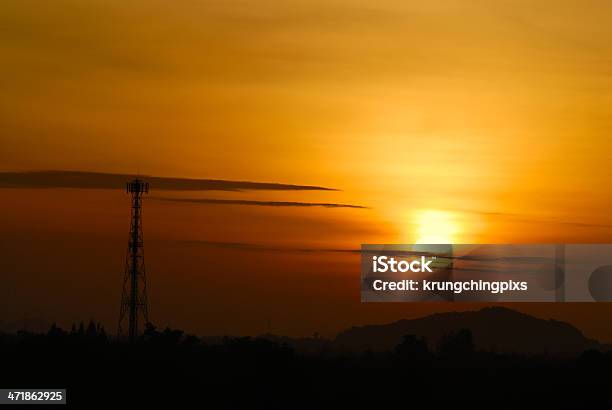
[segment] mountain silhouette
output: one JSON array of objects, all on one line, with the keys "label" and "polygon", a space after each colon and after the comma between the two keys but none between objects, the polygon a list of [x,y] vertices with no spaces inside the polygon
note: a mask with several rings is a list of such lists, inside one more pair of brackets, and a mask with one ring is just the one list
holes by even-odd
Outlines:
[{"label": "mountain silhouette", "polygon": [[431,348],[435,348],[444,335],[464,329],[469,329],[472,333],[476,349],[507,353],[538,354],[575,354],[588,349],[608,349],[596,340],[586,338],[580,330],[565,322],[541,319],[503,307],[489,307],[478,311],[474,311],[439,313],[424,317],[410,320],[402,320],[388,324],[353,327],[339,334],[336,338],[334,344],[345,349],[356,351],[372,350],[377,351],[391,350],[400,343],[405,335],[413,335],[426,338]]}]

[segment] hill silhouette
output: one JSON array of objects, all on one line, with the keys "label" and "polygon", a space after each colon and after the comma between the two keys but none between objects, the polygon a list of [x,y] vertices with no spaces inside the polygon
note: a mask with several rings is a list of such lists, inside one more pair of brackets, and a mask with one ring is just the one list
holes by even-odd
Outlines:
[{"label": "hill silhouette", "polygon": [[416,319],[398,321],[382,325],[367,325],[348,329],[337,336],[334,343],[338,347],[354,351],[389,351],[399,344],[405,335],[410,334],[425,338],[431,347],[435,347],[446,334],[468,328],[472,333],[476,349],[505,353],[540,354],[576,354],[589,349],[608,350],[609,346],[601,344],[595,340],[587,338],[575,327],[562,321],[541,319],[503,307],[489,307],[476,311],[439,313]]}]

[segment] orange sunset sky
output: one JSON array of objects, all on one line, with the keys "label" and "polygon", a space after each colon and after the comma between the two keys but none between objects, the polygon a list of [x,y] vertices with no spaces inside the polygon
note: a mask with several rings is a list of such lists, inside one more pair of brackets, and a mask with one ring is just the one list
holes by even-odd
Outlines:
[{"label": "orange sunset sky", "polygon": [[[349,326],[415,317],[438,311],[480,307],[466,304],[360,304],[359,299],[359,259],[349,252],[364,243],[402,243],[444,241],[459,243],[611,243],[612,57],[612,2],[601,0],[453,0],[299,0],[224,1],[99,0],[4,0],[0,12],[0,276],[0,325],[57,321],[65,327],[75,320],[98,319],[115,332],[129,222],[129,199],[120,183],[115,189],[49,180],[42,174],[27,180],[27,171],[56,170],[100,173],[96,179],[115,174],[306,185],[332,189],[263,189],[254,185],[231,190],[161,188],[153,183],[144,208],[144,229],[152,321],[201,334],[257,334],[269,331],[288,335],[333,334]],[[571,322],[593,337],[612,342],[612,331],[606,324],[612,309],[606,304],[520,304],[511,308]]]}]

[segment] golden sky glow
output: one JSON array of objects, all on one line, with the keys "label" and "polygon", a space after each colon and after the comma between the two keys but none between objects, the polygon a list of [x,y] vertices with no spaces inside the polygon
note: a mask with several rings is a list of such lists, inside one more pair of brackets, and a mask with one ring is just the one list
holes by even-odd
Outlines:
[{"label": "golden sky glow", "polygon": [[[463,240],[509,240],[533,234],[534,240],[547,239],[567,230],[552,226],[513,233],[498,227],[505,214],[517,214],[541,224],[540,218],[587,223],[610,223],[607,213],[611,118],[609,114],[612,45],[609,2],[447,1],[424,2],[404,1],[278,1],[246,2],[186,1],[180,5],[159,1],[71,1],[45,2],[8,0],[0,12],[4,30],[2,38],[2,164],[7,169],[68,169],[321,184],[344,190],[333,199],[361,203],[376,209],[367,216],[393,224],[408,209],[439,209],[488,213],[480,217],[462,215],[487,225],[477,233],[466,228]],[[602,231],[578,232],[583,239],[599,239]],[[403,236],[400,226],[391,235]]]},{"label": "golden sky glow", "polygon": [[[369,209],[282,208],[213,206],[150,200],[147,204],[145,234],[148,241],[225,242],[321,249],[357,249],[359,244],[451,240],[455,242],[609,242],[612,235],[610,155],[612,148],[612,3],[608,1],[446,0],[427,1],[303,0],[222,1],[100,0],[4,0],[0,12],[0,171],[54,169],[320,185],[341,190],[314,192],[259,191],[170,194],[175,197],[322,202],[363,205]],[[43,241],[33,248],[39,253],[53,237],[107,240],[105,259],[123,251],[122,241],[127,232],[124,194],[68,190],[0,190],[2,236]],[[345,255],[326,255],[323,269],[349,276],[357,273]],[[179,293],[199,272],[195,261],[164,288]],[[319,291],[330,306],[351,295],[339,285],[331,296],[320,290],[303,291],[303,299]],[[372,319],[379,311],[347,306],[346,317]],[[196,261],[201,252],[191,246],[172,255]],[[259,325],[234,323],[227,331],[260,330]],[[287,318],[278,318],[288,332],[303,332]],[[304,327],[335,330],[340,324],[309,323]],[[56,269],[65,273],[70,257],[68,252]],[[171,272],[171,264],[157,259],[158,270]],[[11,269],[22,269],[16,259],[3,262]],[[105,267],[108,271],[121,271],[119,263]],[[44,264],[31,262],[31,272]]]}]

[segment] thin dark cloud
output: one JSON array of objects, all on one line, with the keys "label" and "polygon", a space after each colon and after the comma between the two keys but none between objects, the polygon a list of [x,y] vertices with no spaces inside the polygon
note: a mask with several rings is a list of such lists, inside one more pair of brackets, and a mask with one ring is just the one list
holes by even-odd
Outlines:
[{"label": "thin dark cloud", "polygon": [[281,201],[262,201],[254,200],[232,199],[193,198],[180,198],[158,197],[151,197],[154,199],[161,201],[188,203],[201,204],[206,205],[210,204],[215,205],[234,205],[253,206],[276,207],[313,207],[336,208],[368,209],[367,207],[359,205],[333,203],[303,202]]},{"label": "thin dark cloud", "polygon": [[122,174],[76,171],[65,171],[51,170],[48,171],[0,172],[0,188],[35,188],[42,189],[65,188],[98,189],[124,189],[127,181],[137,177],[142,178],[151,184],[151,190],[191,191],[232,191],[255,190],[306,191],[338,191],[335,189],[318,186],[244,181],[238,181],[211,179],[197,179],[170,177],[146,176],[139,176],[131,174]]},{"label": "thin dark cloud", "polygon": [[453,209],[453,211],[457,211],[465,213],[481,215],[487,217],[499,218],[527,224],[542,224],[564,226],[583,228],[612,228],[612,224],[602,223],[591,223],[575,221],[569,221],[549,218],[542,218],[513,213],[481,211],[480,210],[460,209]]},{"label": "thin dark cloud", "polygon": [[[410,251],[384,251],[384,254],[404,257],[430,255],[467,263],[461,266],[454,264],[453,271],[458,272],[469,272],[483,274],[498,274],[502,273],[525,274],[531,274],[532,271],[525,272],[525,264],[534,266],[530,269],[534,269],[538,266],[545,266],[552,263],[551,257],[476,257],[456,256],[424,252]],[[307,248],[280,246],[243,242],[232,242],[197,240],[176,241],[182,244],[200,246],[210,248],[236,250],[234,251],[247,252],[280,253],[327,253],[354,254],[358,255],[363,253],[367,254],[373,252],[356,248]],[[502,266],[491,267],[486,264],[488,262],[504,262]]]},{"label": "thin dark cloud", "polygon": [[305,253],[355,253],[359,254],[361,251],[357,249],[325,248],[300,248],[294,247],[272,246],[252,243],[236,242],[205,241],[203,240],[187,240],[185,241],[178,241],[181,243],[214,248],[229,249],[244,251],[261,252],[279,252],[284,253],[288,252]]},{"label": "thin dark cloud", "polygon": [[[515,273],[524,273],[524,263],[537,265],[544,265],[552,262],[549,257],[530,257],[474,258],[468,258],[449,255],[435,254],[431,254],[426,252],[408,251],[384,251],[384,254],[402,257],[429,255],[434,255],[447,259],[463,261],[467,261],[468,264],[461,266],[453,265],[453,271],[460,271],[498,274],[503,271],[507,273],[512,270]],[[363,253],[368,254],[370,251],[354,248],[307,248],[280,246],[243,242],[230,242],[198,240],[184,240],[176,242],[183,244],[212,248],[251,252],[278,253],[329,253],[352,254],[358,255]],[[492,268],[486,265],[478,265],[479,262],[504,262],[503,268],[499,267]]]}]

